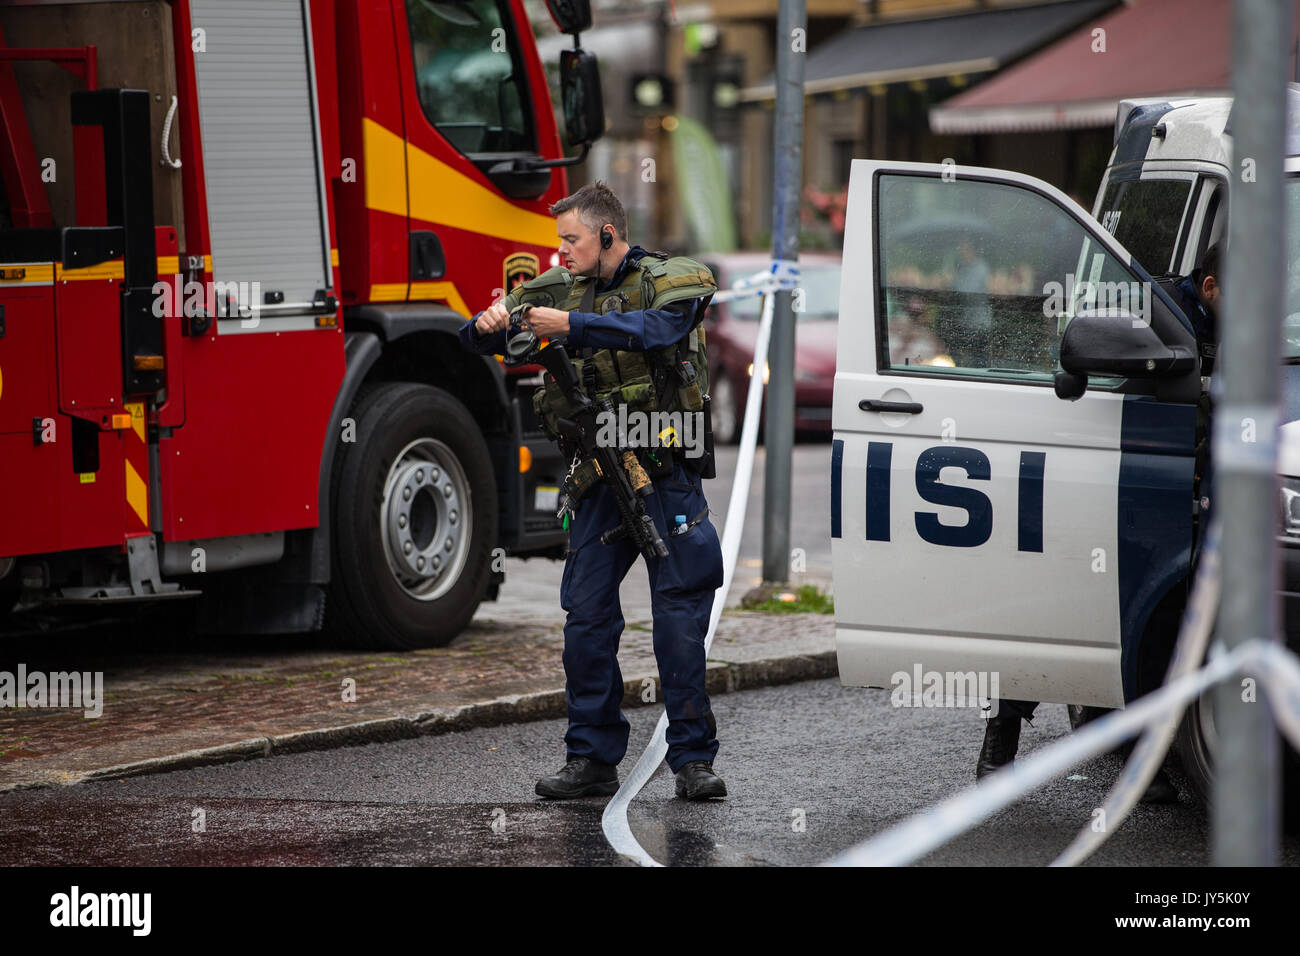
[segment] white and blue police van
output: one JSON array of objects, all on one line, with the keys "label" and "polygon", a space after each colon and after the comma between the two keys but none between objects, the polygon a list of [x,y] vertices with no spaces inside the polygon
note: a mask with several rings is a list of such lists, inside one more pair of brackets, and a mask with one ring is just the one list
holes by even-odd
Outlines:
[{"label": "white and blue police van", "polygon": [[[1117,118],[1116,143],[1091,214],[1051,185],[1015,172],[953,165],[854,160],[851,168],[833,407],[831,525],[838,662],[845,685],[887,687],[898,672],[996,674],[1000,698],[1069,703],[1076,723],[1085,708],[1118,708],[1158,686],[1166,671],[1189,590],[1192,564],[1211,507],[1197,476],[1198,403],[1207,384],[1192,325],[1169,294],[1174,276],[1190,275],[1209,244],[1225,239],[1232,160],[1230,98],[1123,102]],[[1300,646],[1300,296],[1300,147],[1288,136],[1287,334],[1282,363],[1283,416],[1278,534],[1284,550],[1288,645]],[[1215,741],[1209,696],[1188,709],[1177,743],[1188,778],[1202,796],[1208,791]],[[1300,117],[1300,92],[1287,94],[1293,132]],[[1087,377],[1063,374],[1062,356],[1075,371],[1086,364]]]}]

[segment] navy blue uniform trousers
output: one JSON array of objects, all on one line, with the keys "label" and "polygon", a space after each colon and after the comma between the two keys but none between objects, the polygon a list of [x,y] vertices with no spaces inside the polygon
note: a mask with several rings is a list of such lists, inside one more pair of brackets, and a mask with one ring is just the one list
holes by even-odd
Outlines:
[{"label": "navy blue uniform trousers", "polygon": [[[723,581],[722,555],[717,533],[707,515],[686,534],[671,536],[677,514],[690,521],[707,505],[699,477],[677,465],[671,475],[653,482],[655,491],[643,500],[670,553],[664,558],[646,558],[652,599],[653,642],[668,719],[668,763],[674,773],[691,760],[713,761],[719,745],[708,730],[709,699],[705,691],[705,644],[714,593]],[[621,522],[612,492],[602,481],[580,503],[570,526],[570,550],[563,573],[561,603],[566,612],[564,661],[569,724],[565,739],[569,759],[580,756],[617,765],[626,753],[631,726],[621,712],[624,686],[616,655],[624,625],[618,587],[641,553],[624,537],[605,545],[599,537]]]}]

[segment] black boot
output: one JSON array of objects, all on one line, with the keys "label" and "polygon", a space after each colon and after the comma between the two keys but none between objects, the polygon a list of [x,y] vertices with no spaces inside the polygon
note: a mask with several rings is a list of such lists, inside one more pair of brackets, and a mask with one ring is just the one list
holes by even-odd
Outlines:
[{"label": "black boot", "polygon": [[976,774],[977,780],[1005,765],[1013,761],[1018,748],[1021,720],[1020,716],[989,717],[984,739],[977,766]]},{"label": "black boot", "polygon": [[535,792],[541,796],[559,799],[575,798],[590,795],[611,795],[617,792],[619,785],[616,767],[585,757],[575,757],[568,760],[565,766],[553,775],[541,778],[536,784]]},{"label": "black boot", "polygon": [[1178,792],[1162,767],[1156,774],[1139,801],[1144,804],[1161,804],[1177,802]]},{"label": "black boot", "polygon": [[676,774],[676,796],[691,800],[703,800],[727,795],[726,786],[722,779],[713,772],[711,762],[699,760],[687,762]]}]

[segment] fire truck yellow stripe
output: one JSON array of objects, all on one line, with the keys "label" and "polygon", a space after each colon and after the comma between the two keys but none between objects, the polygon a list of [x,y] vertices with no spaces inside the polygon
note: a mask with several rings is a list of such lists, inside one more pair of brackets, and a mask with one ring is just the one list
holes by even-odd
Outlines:
[{"label": "fire truck yellow stripe", "polygon": [[363,137],[365,196],[367,208],[405,217],[408,213],[407,206],[405,161],[403,153],[405,143],[402,138],[372,120],[365,118],[363,122]]},{"label": "fire truck yellow stripe", "polygon": [[124,278],[124,263],[120,260],[114,260],[83,268],[66,269],[61,264],[55,263],[55,280],[120,280]]},{"label": "fire truck yellow stripe", "polygon": [[366,202],[368,208],[403,216],[409,215],[406,184],[410,183],[409,214],[413,218],[521,243],[552,247],[558,245],[555,222],[551,217],[522,209],[371,120],[365,119],[363,123]]},{"label": "fire truck yellow stripe", "polygon": [[376,283],[370,287],[369,301],[375,302],[380,301],[402,301],[406,299],[408,287],[407,283]]},{"label": "fire truck yellow stripe", "polygon": [[148,527],[147,502],[147,486],[130,461],[125,461],[125,479],[127,503],[131,508],[144,526]]},{"label": "fire truck yellow stripe", "polygon": [[468,179],[448,165],[407,143],[407,159],[409,171],[411,217],[510,240],[522,244],[533,244],[548,247],[558,246],[555,219],[522,209],[490,190]]},{"label": "fire truck yellow stripe", "polygon": [[[52,264],[48,263],[20,263],[6,264],[2,267],[6,273],[6,277],[0,279],[0,286],[6,286],[30,284],[48,284],[52,281],[54,272]],[[23,278],[16,278],[20,271]]]},{"label": "fire truck yellow stripe", "polygon": [[416,282],[411,284],[409,299],[414,300],[444,300],[456,311],[469,318],[472,314],[453,282],[447,281],[437,282]]},{"label": "fire truck yellow stripe", "polygon": [[[3,265],[4,270],[23,270],[22,279],[0,277],[0,286],[19,285],[48,284],[56,279],[69,281],[114,279],[119,280],[124,279],[124,263],[120,260],[114,260],[83,268],[66,268],[57,263],[16,263]],[[177,274],[180,270],[179,256],[158,256],[157,261],[158,275],[169,276]],[[338,266],[338,249],[331,249],[331,265]],[[205,270],[211,273],[211,256],[205,256]]]},{"label": "fire truck yellow stripe", "polygon": [[144,403],[125,403],[123,407],[125,411],[129,413],[131,417],[132,429],[142,444],[146,443],[145,430]]},{"label": "fire truck yellow stripe", "polygon": [[368,298],[371,302],[417,300],[438,300],[445,301],[456,311],[468,318],[473,314],[454,283],[450,281],[438,281],[436,282],[418,282],[408,285],[404,283],[382,283],[372,284]]}]

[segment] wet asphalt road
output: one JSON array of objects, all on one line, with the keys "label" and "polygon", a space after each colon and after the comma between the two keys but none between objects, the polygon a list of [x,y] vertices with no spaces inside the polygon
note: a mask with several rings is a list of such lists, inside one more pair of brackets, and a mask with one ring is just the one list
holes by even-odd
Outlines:
[{"label": "wet asphalt road", "polygon": [[[0,796],[0,865],[620,865],[600,833],[601,798],[549,803],[533,796],[534,780],[563,763],[563,721],[548,721],[317,753],[290,755],[175,773]],[[831,679],[720,696],[715,702],[722,748],[715,766],[732,791],[727,801],[693,805],[673,798],[673,780],[664,767],[632,805],[631,825],[640,842],[659,861],[675,865],[812,865],[969,784],[983,728],[974,711],[893,709],[886,691],[842,687]],[[1041,865],[1050,861],[1101,802],[1120,763],[1107,755],[1044,788],[926,859],[929,865]],[[1207,865],[1207,817],[1185,792],[1177,805],[1140,807],[1091,862],[1108,865]],[[1063,706],[1046,706],[1022,736],[1022,755],[1069,732]],[[631,710],[632,745],[621,770],[629,771],[659,717],[656,707]],[[1283,863],[1300,864],[1300,838],[1288,837],[1283,847]],[[204,832],[193,832],[197,809],[202,811]]]}]

